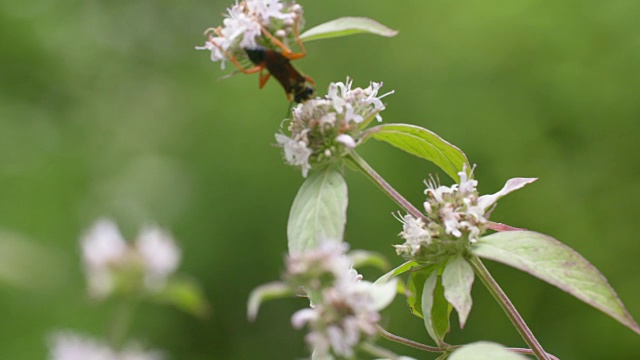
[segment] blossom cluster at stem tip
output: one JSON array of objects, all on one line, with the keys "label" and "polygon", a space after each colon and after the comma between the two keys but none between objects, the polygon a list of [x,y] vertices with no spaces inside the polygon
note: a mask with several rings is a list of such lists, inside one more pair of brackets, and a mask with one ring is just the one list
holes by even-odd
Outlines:
[{"label": "blossom cluster at stem tip", "polygon": [[129,244],[123,237],[115,223],[106,219],[101,219],[95,223],[92,228],[81,238],[82,256],[90,295],[100,299],[108,297],[122,285],[127,283],[127,291],[140,290],[156,292],[162,289],[167,279],[177,268],[180,262],[181,254],[180,250],[171,236],[164,231],[156,227],[146,227],[141,230],[133,244]]},{"label": "blossom cluster at stem tip", "polygon": [[308,345],[313,349],[314,359],[353,358],[357,349],[362,343],[370,340],[377,332],[377,325],[380,319],[379,311],[388,305],[396,295],[397,283],[393,281],[381,286],[362,280],[362,276],[353,269],[350,260],[345,254],[348,245],[337,241],[324,241],[317,248],[290,255],[287,260],[287,271],[285,278],[292,287],[304,289],[312,304],[310,308],[300,310],[292,316],[292,325],[296,328],[308,327],[309,331],[305,338]]},{"label": "blossom cluster at stem tip", "polygon": [[477,189],[478,181],[472,178],[473,171],[468,171],[465,164],[459,174],[460,182],[449,187],[440,185],[438,181],[432,177],[425,182],[427,199],[423,204],[426,221],[411,215],[397,216],[403,225],[403,231],[398,235],[406,241],[402,244],[395,246],[397,253],[403,257],[421,262],[439,262],[447,256],[464,252],[467,247],[476,242],[488,229],[489,217],[492,210],[499,198],[536,180],[535,178],[516,178],[509,180],[501,190],[495,194],[479,196]]},{"label": "blossom cluster at stem tip", "polygon": [[365,88],[352,88],[352,80],[348,78],[345,82],[330,83],[326,97],[322,98],[311,99],[296,106],[292,112],[292,116],[289,120],[288,130],[289,134],[279,133],[275,135],[276,140],[283,149],[285,162],[290,165],[300,167],[305,178],[313,165],[323,165],[338,160],[350,150],[357,146],[362,132],[367,125],[374,119],[382,121],[380,112],[386,108],[381,99],[386,96],[393,93],[393,91],[381,95],[377,94],[384,83],[372,82]]},{"label": "blossom cluster at stem tip", "polygon": [[[224,68],[225,60],[229,56],[245,56],[243,49],[262,47],[277,49],[273,38],[287,46],[296,40],[297,33],[303,24],[302,14],[303,10],[301,6],[293,1],[285,2],[278,0],[243,0],[228,8],[222,26],[206,29],[207,40],[203,46],[197,46],[196,50],[206,50],[211,52],[211,58],[213,62],[221,61],[221,67]],[[265,32],[272,36],[266,36]]]}]

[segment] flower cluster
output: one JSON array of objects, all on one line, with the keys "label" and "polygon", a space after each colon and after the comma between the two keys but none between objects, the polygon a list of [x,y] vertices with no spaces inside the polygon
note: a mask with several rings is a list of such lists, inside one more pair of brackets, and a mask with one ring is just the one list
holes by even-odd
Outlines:
[{"label": "flower cluster", "polygon": [[144,351],[136,346],[132,346],[120,351],[116,351],[105,344],[93,339],[75,334],[71,332],[63,332],[52,335],[51,340],[49,358],[51,360],[162,360],[164,357],[158,351]]},{"label": "flower cluster", "polygon": [[382,83],[371,82],[368,88],[352,88],[352,81],[348,78],[345,83],[331,83],[325,98],[312,99],[300,104],[294,109],[288,129],[292,135],[276,134],[277,143],[284,149],[285,160],[288,164],[300,167],[305,178],[312,164],[320,164],[328,162],[341,156],[350,149],[355,148],[360,132],[373,119],[382,120],[379,113],[386,108],[380,99],[392,92],[377,96]]},{"label": "flower cluster", "polygon": [[303,287],[312,302],[311,308],[300,310],[293,315],[292,323],[295,328],[309,327],[310,331],[305,338],[308,345],[314,349],[314,359],[353,358],[355,351],[359,345],[373,337],[377,331],[376,327],[380,319],[379,310],[387,306],[394,298],[397,284],[393,281],[382,285],[378,285],[363,281],[361,276],[351,267],[351,263],[345,255],[347,245],[336,241],[326,241],[316,249],[289,256],[287,263],[287,280],[293,287]]},{"label": "flower cluster", "polygon": [[427,186],[425,192],[427,199],[424,203],[425,219],[417,218],[411,215],[406,215],[399,220],[403,223],[403,230],[399,235],[405,240],[404,244],[395,246],[398,254],[410,259],[432,262],[437,262],[445,256],[462,252],[471,244],[475,242],[485,233],[488,228],[490,212],[499,198],[536,180],[529,178],[516,178],[509,180],[502,190],[495,194],[479,196],[476,188],[478,183],[467,172],[467,167],[458,173],[461,182],[450,187],[442,186],[433,178],[425,182]]},{"label": "flower cluster", "polygon": [[141,288],[153,292],[161,290],[167,279],[178,267],[181,255],[180,251],[170,235],[155,227],[150,227],[142,229],[133,244],[128,244],[124,239],[115,224],[108,220],[99,220],[81,240],[84,267],[87,277],[89,294],[97,298],[106,298],[117,290],[135,290]]},{"label": "flower cluster", "polygon": [[228,55],[241,57],[245,57],[243,49],[261,47],[275,49],[279,47],[273,42],[278,41],[286,46],[296,40],[298,30],[302,25],[302,7],[294,2],[283,3],[279,0],[244,0],[229,8],[226,17],[223,22],[224,26],[207,29],[208,38],[203,47],[196,47],[197,50],[206,50],[211,51],[211,61],[221,61],[221,67],[224,68],[224,62]]}]

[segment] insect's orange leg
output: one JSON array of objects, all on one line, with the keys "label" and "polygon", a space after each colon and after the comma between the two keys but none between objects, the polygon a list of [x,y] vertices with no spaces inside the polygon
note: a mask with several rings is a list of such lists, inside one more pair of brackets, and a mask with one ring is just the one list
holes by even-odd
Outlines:
[{"label": "insect's orange leg", "polygon": [[[223,53],[227,59],[233,63],[238,69],[240,71],[245,74],[252,74],[262,70],[266,67],[261,64],[248,69],[243,67],[234,56],[230,55],[226,50],[216,43],[211,35],[209,35],[209,41]],[[218,29],[213,29],[218,33],[219,31],[219,27]],[[210,32],[211,28],[206,31]]]},{"label": "insect's orange leg", "polygon": [[266,29],[263,25],[262,28],[262,33],[277,46],[282,50],[282,55],[288,59],[293,60],[303,58],[306,54],[306,50],[299,37],[298,24],[301,16],[297,16],[294,22],[294,35],[297,43],[301,50],[301,53],[295,53],[281,41],[268,31]]},{"label": "insect's orange leg", "polygon": [[259,89],[261,89],[265,86],[271,75],[269,72],[264,73],[262,72],[260,73],[259,82]]},{"label": "insect's orange leg", "polygon": [[314,80],[310,77],[306,75],[304,75],[305,79],[315,87],[315,85],[316,85]]}]

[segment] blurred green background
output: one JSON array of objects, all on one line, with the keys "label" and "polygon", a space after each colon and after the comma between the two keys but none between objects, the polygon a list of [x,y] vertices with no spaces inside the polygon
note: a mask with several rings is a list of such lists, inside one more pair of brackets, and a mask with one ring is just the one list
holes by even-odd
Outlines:
[{"label": "blurred green background", "polygon": [[[219,24],[229,1],[103,1],[3,0],[0,4],[0,236],[42,246],[64,266],[29,264],[46,270],[39,279],[0,283],[0,359],[45,359],[47,336],[54,330],[67,328],[101,337],[112,305],[96,304],[85,298],[77,239],[98,217],[112,217],[130,238],[141,225],[152,222],[170,230],[184,249],[182,271],[200,280],[213,306],[212,317],[200,321],[172,308],[150,305],[139,310],[131,336],[171,354],[173,359],[294,359],[306,356],[301,332],[291,329],[290,314],[307,303],[301,298],[267,303],[254,324],[246,321],[245,302],[252,287],[279,278],[286,249],[285,230],[289,207],[302,180],[298,170],[284,165],[273,137],[288,108],[282,89],[273,81],[259,92],[257,76],[240,75],[220,81],[230,70],[222,71],[194,46],[204,43],[203,30]],[[341,16],[368,16],[401,31],[392,39],[365,35],[308,43],[308,56],[294,65],[315,79],[321,94],[329,83],[351,76],[358,87],[378,80],[397,93],[384,99],[389,106],[382,114],[385,122],[407,122],[427,127],[463,149],[476,168],[481,193],[496,192],[509,177],[540,177],[538,182],[503,199],[491,219],[549,234],[579,251],[603,272],[636,319],[640,318],[640,294],[638,222],[640,195],[640,100],[640,2],[634,0],[541,2],[535,1],[405,1],[303,1],[307,27]],[[640,359],[640,338],[604,314],[525,274],[497,264],[488,264],[545,348],[563,359]],[[398,265],[392,246],[402,226],[390,215],[398,208],[361,175],[345,169],[351,195],[346,236],[352,247],[380,251]],[[423,179],[436,168],[382,144],[369,142],[360,152],[385,178],[416,204],[423,202]],[[478,281],[473,292],[475,307],[463,332],[454,324],[449,343],[490,340],[513,346],[525,346],[504,315]],[[385,314],[385,327],[417,341],[430,342],[420,320],[410,315],[400,297]],[[435,357],[381,341],[383,345],[421,360]]]}]

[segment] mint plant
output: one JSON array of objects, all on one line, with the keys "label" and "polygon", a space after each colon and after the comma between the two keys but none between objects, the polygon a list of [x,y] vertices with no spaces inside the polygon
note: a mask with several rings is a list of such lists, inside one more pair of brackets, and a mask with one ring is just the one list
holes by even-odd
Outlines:
[{"label": "mint plant", "polygon": [[[367,88],[354,88],[352,79],[331,83],[325,95],[300,101],[275,137],[286,163],[299,168],[305,180],[293,202],[288,220],[287,237],[289,250],[285,273],[280,281],[258,287],[250,296],[248,304],[249,319],[255,319],[262,302],[275,298],[302,295],[309,299],[310,306],[292,315],[293,327],[308,329],[306,341],[314,359],[354,359],[366,356],[388,359],[409,359],[393,353],[377,343],[380,337],[426,351],[440,353],[439,359],[523,359],[525,354],[541,359],[557,359],[542,347],[506,295],[484,265],[482,259],[497,261],[526,272],[557,287],[605,313],[638,334],[640,329],[604,276],[576,251],[547,235],[494,222],[489,219],[500,198],[533,182],[536,178],[512,178],[495,194],[479,195],[472,165],[464,152],[427,129],[409,124],[382,124],[383,98],[393,91],[378,96],[382,82],[371,82]],[[223,26],[208,30],[205,45],[197,48],[210,51],[212,61],[232,61],[242,72],[250,73],[249,52],[258,47],[280,52],[295,42],[303,49],[303,42],[361,33],[394,36],[396,32],[370,19],[344,18],[333,20],[298,34],[304,24],[302,6],[293,2],[246,0],[231,7]],[[373,282],[367,282],[353,268],[356,258],[343,241],[348,201],[347,185],[342,175],[346,168],[363,173],[400,208],[396,216],[402,225],[400,236],[403,242],[395,245],[397,253],[405,262]],[[455,182],[448,187],[435,177],[426,180],[425,202],[415,207],[379,175],[356,151],[370,140],[381,141],[436,165]],[[482,342],[454,346],[444,341],[450,329],[450,314],[455,309],[462,328],[472,308],[471,289],[476,276],[499,304],[529,347],[525,349],[508,348],[495,344]],[[395,297],[396,292],[406,296],[411,314],[421,318],[435,345],[425,345],[390,333],[379,325],[380,313]],[[407,274],[406,286],[399,278]],[[260,71],[273,71],[264,66]]]}]

